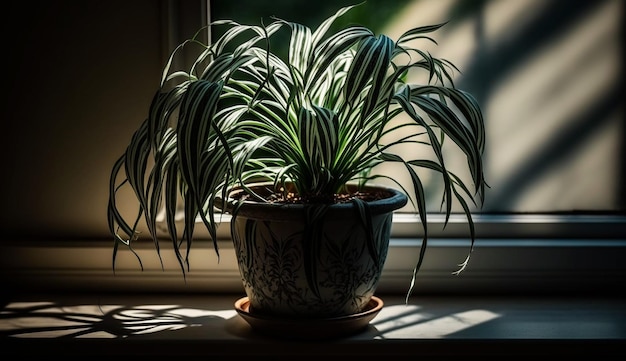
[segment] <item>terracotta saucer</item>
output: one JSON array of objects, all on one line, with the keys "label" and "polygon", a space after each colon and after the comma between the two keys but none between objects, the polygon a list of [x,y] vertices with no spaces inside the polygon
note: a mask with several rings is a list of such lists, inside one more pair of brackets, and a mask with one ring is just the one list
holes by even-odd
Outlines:
[{"label": "terracotta saucer", "polygon": [[372,319],[379,313],[382,308],[384,303],[380,298],[373,296],[364,311],[356,314],[331,318],[309,319],[277,318],[264,315],[256,315],[250,311],[250,302],[248,297],[241,298],[235,302],[234,306],[239,315],[256,331],[265,334],[282,337],[304,339],[323,339],[345,337],[365,330]]}]

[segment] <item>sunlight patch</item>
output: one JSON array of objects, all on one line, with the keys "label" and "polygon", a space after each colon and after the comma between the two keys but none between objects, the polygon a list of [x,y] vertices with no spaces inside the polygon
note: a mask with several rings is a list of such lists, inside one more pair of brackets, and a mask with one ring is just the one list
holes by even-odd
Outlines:
[{"label": "sunlight patch", "polygon": [[500,317],[500,315],[486,310],[471,310],[448,315],[438,316],[423,312],[415,312],[418,308],[409,309],[408,306],[395,305],[386,307],[386,314],[376,318],[372,323],[380,334],[374,338],[379,339],[399,339],[432,338],[443,338],[471,327],[473,327]]}]

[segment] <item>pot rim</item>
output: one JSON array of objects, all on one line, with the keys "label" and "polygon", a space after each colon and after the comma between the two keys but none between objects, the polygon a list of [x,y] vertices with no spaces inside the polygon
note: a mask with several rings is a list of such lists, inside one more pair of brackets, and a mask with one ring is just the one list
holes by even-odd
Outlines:
[{"label": "pot rim", "polygon": [[[290,213],[300,216],[306,209],[321,205],[319,204],[283,203],[261,202],[253,200],[244,200],[237,214],[241,216],[267,218],[267,212],[281,212],[285,216],[289,218]],[[372,215],[376,215],[388,213],[396,210],[407,204],[409,198],[406,194],[395,188],[379,184],[371,184],[364,187],[365,190],[374,189],[384,190],[390,193],[390,197],[365,202],[369,205],[369,210]],[[354,212],[355,206],[352,202],[339,203],[329,204],[327,212],[339,213],[346,212]],[[225,210],[230,213],[236,203],[241,203],[232,198],[232,195],[240,191],[241,187],[234,187],[229,193],[225,206]],[[247,186],[271,185],[271,183],[255,183]]]}]

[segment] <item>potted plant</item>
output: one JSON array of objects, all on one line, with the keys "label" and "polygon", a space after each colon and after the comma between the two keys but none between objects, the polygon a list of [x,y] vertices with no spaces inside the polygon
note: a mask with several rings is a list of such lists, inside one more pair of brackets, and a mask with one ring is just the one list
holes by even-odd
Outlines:
[{"label": "potted plant", "polygon": [[[484,147],[484,125],[480,107],[471,95],[455,87],[452,80],[453,65],[411,45],[419,41],[435,41],[428,36],[445,24],[411,28],[395,41],[358,24],[331,31],[334,21],[355,6],[348,6],[337,11],[313,30],[303,25],[276,18],[268,25],[244,25],[225,19],[209,25],[226,29],[212,45],[203,44],[195,37],[183,43],[172,54],[146,117],[111,170],[108,216],[110,229],[114,236],[113,267],[119,246],[130,247],[137,236],[137,224],[143,218],[159,253],[157,229],[158,212],[164,209],[167,228],[183,273],[189,270],[188,256],[198,216],[209,232],[218,253],[216,232],[220,211],[232,214],[231,232],[251,312],[283,318],[334,318],[358,314],[370,306],[386,257],[393,212],[410,202],[418,213],[425,234],[413,278],[421,266],[427,244],[427,208],[419,170],[433,171],[443,179],[442,203],[447,216],[451,215],[453,202],[459,203],[468,218],[471,247],[458,273],[466,266],[475,239],[469,203],[482,200],[485,183],[481,159]],[[442,146],[444,139],[453,142],[466,158],[472,185],[467,185],[446,167]],[[375,172],[382,163],[397,163],[411,176],[412,189],[382,186],[380,181],[395,178]],[[128,221],[119,209],[116,199],[121,186],[130,186],[137,198],[140,213]],[[178,51],[197,46],[200,51],[190,70],[169,69]],[[404,159],[396,150],[402,146],[427,147],[434,157]],[[290,33],[288,55],[276,53],[273,41],[280,32]],[[406,82],[408,72],[423,71],[429,79],[424,85]],[[176,212],[184,211],[184,230],[176,229]],[[396,121],[400,115],[408,116],[408,121]]]}]

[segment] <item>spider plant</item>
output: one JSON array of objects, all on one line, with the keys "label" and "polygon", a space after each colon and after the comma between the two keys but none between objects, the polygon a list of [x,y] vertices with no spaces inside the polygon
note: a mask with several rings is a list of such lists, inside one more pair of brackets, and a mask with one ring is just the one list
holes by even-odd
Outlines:
[{"label": "spider plant", "polygon": [[[268,25],[243,25],[231,20],[215,21],[208,26],[224,28],[223,34],[213,44],[203,44],[197,35],[178,46],[164,69],[160,86],[153,99],[147,117],[134,134],[126,150],[113,166],[110,180],[109,225],[115,240],[113,264],[120,244],[131,248],[143,216],[158,253],[157,221],[161,209],[165,208],[165,222],[183,273],[189,269],[188,258],[198,215],[207,228],[218,253],[216,229],[221,202],[235,185],[247,189],[251,200],[268,201],[248,187],[252,182],[267,181],[279,192],[287,189],[298,201],[314,204],[332,204],[335,195],[345,193],[347,184],[363,185],[392,177],[374,172],[381,163],[398,163],[410,175],[412,191],[411,203],[418,213],[424,232],[422,248],[414,270],[414,278],[422,263],[428,240],[426,198],[419,170],[433,171],[440,175],[443,183],[441,202],[447,218],[451,214],[453,201],[459,203],[468,219],[471,244],[467,258],[460,265],[459,273],[466,266],[474,244],[474,230],[469,204],[482,200],[485,183],[481,159],[484,147],[484,123],[479,105],[471,95],[454,86],[452,72],[459,71],[449,62],[436,58],[414,46],[421,41],[436,42],[430,35],[446,23],[411,28],[395,40],[359,25],[351,25],[331,32],[335,20],[352,9],[354,5],[340,9],[313,30],[301,24],[273,17]],[[444,140],[452,141],[465,156],[472,184],[468,185],[446,167],[443,146]],[[128,221],[117,207],[116,196],[122,186],[130,186],[137,198],[139,213]],[[174,57],[186,46],[200,49],[194,63],[188,70],[171,69]],[[435,156],[429,159],[405,159],[396,150],[399,145],[430,148]],[[288,54],[281,57],[273,48],[275,36],[282,30],[290,33]],[[414,84],[406,81],[408,72],[426,72],[428,83]],[[184,229],[181,236],[177,231],[175,215],[180,205],[184,211]],[[411,121],[392,122],[404,113]],[[357,201],[366,213],[367,202]]]}]

